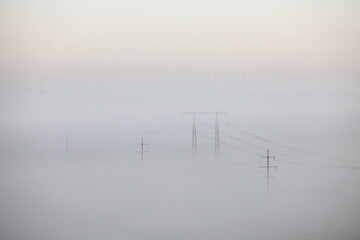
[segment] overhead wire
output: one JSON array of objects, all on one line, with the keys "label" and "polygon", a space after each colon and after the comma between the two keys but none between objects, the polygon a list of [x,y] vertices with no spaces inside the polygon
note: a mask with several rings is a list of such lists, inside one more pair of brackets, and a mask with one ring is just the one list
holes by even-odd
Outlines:
[{"label": "overhead wire", "polygon": [[341,140],[345,141],[350,140],[360,140],[360,138],[358,137],[345,137],[325,136],[309,135],[305,135],[292,133],[276,131],[271,130],[267,130],[255,128],[252,128],[258,130],[256,131],[266,132],[278,135],[282,135],[294,137],[299,138],[312,139],[316,139],[335,140]]},{"label": "overhead wire", "polygon": [[[235,140],[247,145],[257,148],[261,150],[266,150],[266,148],[260,146],[249,142],[243,140],[239,138],[233,136],[224,132],[219,130],[220,133]],[[208,125],[213,129],[215,129],[215,127]]]},{"label": "overhead wire", "polygon": [[[360,166],[346,165],[339,164],[326,162],[326,163],[312,160],[312,162],[305,162],[298,158],[284,153],[272,150],[273,153],[286,157],[286,161],[283,157],[282,161],[288,162],[288,163],[301,165],[308,166],[329,168],[350,169],[360,169]],[[305,153],[309,155],[317,156],[320,157],[327,158],[329,157],[308,152],[290,147],[285,145],[262,137],[249,132],[234,125],[229,123],[225,125],[229,125],[237,129],[238,129],[247,134],[260,139],[267,142],[295,151]],[[181,125],[170,126],[170,127],[149,131],[153,133],[159,132],[157,133],[167,134],[176,133],[185,130],[189,130],[193,128],[184,124],[181,124],[182,129],[175,130]],[[266,150],[266,148],[243,140],[239,138],[229,134],[223,131],[218,131],[223,135],[249,146],[256,148],[260,150]],[[241,148],[225,142],[220,140],[220,144],[240,151],[248,153],[253,155],[260,156],[260,154]],[[206,125],[210,128],[201,129],[201,131],[205,131],[210,129],[214,129],[214,127],[205,122],[206,123],[199,125],[201,126]],[[209,139],[213,140],[215,139],[197,130],[197,133],[202,136]],[[342,160],[344,159],[339,159],[330,157],[330,159],[335,160]],[[166,131],[166,130],[176,129],[173,131]],[[348,161],[344,160],[344,161],[354,163],[354,161]]]},{"label": "overhead wire", "polygon": [[[313,163],[309,163],[298,161],[288,161],[297,164],[312,166],[321,167],[335,168],[354,169],[360,169],[360,166],[344,165],[340,165],[335,163],[329,164],[327,161],[326,163],[322,162]],[[221,133],[226,136],[231,138],[235,140],[250,146],[257,148],[261,150],[266,150],[266,148],[260,146],[255,144],[250,143],[239,138],[233,136],[223,131],[218,131]],[[292,159],[299,159],[295,157],[287,154],[286,154],[276,151],[272,151],[272,152],[286,157]],[[287,161],[289,160],[284,160]]]},{"label": "overhead wire", "polygon": [[[317,189],[317,191],[320,191],[324,193],[327,193],[323,187],[325,185],[336,189],[336,193],[341,194],[342,197],[345,193],[348,196],[352,197],[353,199],[360,200],[360,197],[358,193],[354,192],[354,190],[352,189],[347,189],[343,187],[339,187],[339,186],[312,179],[305,177],[301,174],[300,174],[293,171],[286,172],[288,171],[282,171],[281,174],[285,174],[289,177],[287,180],[291,181],[296,184],[304,184],[312,187]],[[294,185],[290,184],[288,184],[288,181],[282,181],[281,184],[284,184],[288,186],[290,190],[295,190]]]},{"label": "overhead wire", "polygon": [[283,162],[280,162],[280,164],[284,164],[288,171],[296,172],[301,175],[306,176],[308,177],[304,178],[305,179],[309,178],[309,177],[324,183],[332,185],[335,185],[342,188],[345,187],[349,187],[351,188],[360,192],[360,186],[356,184],[352,184],[348,183],[340,182],[336,180],[324,177],[320,175],[313,173],[311,173],[302,169],[296,168],[298,169],[295,169],[287,164]]},{"label": "overhead wire", "polygon": [[296,161],[291,160],[287,159],[283,159],[278,157],[276,159],[278,160],[287,162],[291,164],[301,165],[308,166],[319,167],[324,168],[328,168],[345,169],[360,169],[360,166],[350,166],[335,164],[329,164],[315,163],[311,163]]},{"label": "overhead wire", "polygon": [[329,159],[333,160],[346,162],[357,163],[358,165],[358,162],[349,160],[342,159],[334,157],[322,155],[321,154],[313,153],[299,149],[279,143],[257,135],[252,133],[248,131],[238,127],[230,123],[227,125],[230,126],[248,135],[261,140],[287,149],[309,155],[317,157]]},{"label": "overhead wire", "polygon": [[[259,156],[259,154],[254,152],[243,149],[230,144],[226,143],[222,141],[219,141],[219,143],[230,148],[232,148],[242,152],[245,152],[252,155]],[[199,131],[197,131],[198,134],[206,138],[213,140],[215,140],[215,138],[209,136]]]}]

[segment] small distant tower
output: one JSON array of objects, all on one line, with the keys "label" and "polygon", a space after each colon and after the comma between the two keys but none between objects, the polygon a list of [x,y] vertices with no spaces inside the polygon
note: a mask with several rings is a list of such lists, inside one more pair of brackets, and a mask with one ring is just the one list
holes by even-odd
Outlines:
[{"label": "small distant tower", "polygon": [[140,146],[140,150],[138,151],[137,152],[141,154],[141,163],[143,168],[144,158],[144,153],[148,153],[150,151],[145,151],[144,148],[144,146],[148,147],[148,145],[146,142],[145,144],[143,139],[142,137],[141,141],[142,142],[137,145]]},{"label": "small distant tower", "polygon": [[266,166],[261,166],[260,165],[259,170],[262,168],[265,168],[267,171],[267,175],[265,176],[267,179],[267,192],[269,195],[269,181],[271,177],[275,177],[274,176],[270,176],[270,168],[275,168],[277,171],[277,166],[270,166],[270,165],[269,161],[271,157],[274,161],[275,160],[275,156],[270,156],[269,153],[269,149],[267,149],[267,154],[266,156],[262,156],[261,159],[266,158]]}]

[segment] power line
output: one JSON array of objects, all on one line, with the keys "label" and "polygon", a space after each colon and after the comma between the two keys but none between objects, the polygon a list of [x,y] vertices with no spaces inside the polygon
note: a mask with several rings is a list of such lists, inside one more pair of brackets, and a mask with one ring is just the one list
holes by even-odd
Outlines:
[{"label": "power line", "polygon": [[325,168],[345,169],[360,169],[360,166],[350,166],[335,164],[326,164],[310,163],[295,161],[286,159],[286,160],[281,158],[279,159],[278,157],[278,160],[286,162],[293,164],[308,166],[318,167]]},{"label": "power line", "polygon": [[[348,166],[335,164],[329,165],[328,163],[324,164],[323,162],[319,162],[315,164],[300,162],[293,161],[291,162],[297,163],[303,165],[315,166],[320,167],[339,168],[355,169],[359,169],[360,167],[360,166]],[[247,142],[233,136],[224,132],[221,133],[235,140],[243,143],[260,149],[264,149],[263,147]],[[286,157],[288,158],[297,159],[299,159],[290,155],[275,151],[272,151],[275,153]],[[350,162],[354,163],[353,161]]]},{"label": "power line", "polygon": [[313,153],[295,148],[267,139],[257,135],[249,132],[234,125],[229,123],[228,125],[241,131],[245,133],[246,134],[259,139],[266,142],[282,147],[287,149],[305,154],[310,155],[317,157],[329,159],[339,161],[350,162],[354,163],[356,161],[353,161],[341,159],[334,157],[327,156],[319,154]]},{"label": "power line", "polygon": [[[342,186],[335,185],[327,182],[317,180],[303,175],[291,170],[287,169],[286,170],[288,171],[283,171],[282,174],[284,174],[290,177],[289,180],[294,182],[298,184],[301,183],[308,184],[309,186],[317,188],[318,191],[321,191],[325,193],[323,188],[322,186],[326,185],[338,189],[336,190],[340,190],[342,195],[345,194],[352,197],[357,200],[359,200],[359,194],[355,193],[353,189],[345,188]],[[288,182],[282,182],[291,187],[291,190],[294,190],[293,185],[288,184]],[[284,167],[286,168],[286,166],[282,166]]]},{"label": "power line", "polygon": [[[360,166],[350,166],[335,164],[324,164],[323,162],[313,163],[309,163],[297,161],[295,161],[283,160],[293,163],[303,165],[319,167],[335,168],[352,169],[360,169]],[[258,145],[250,143],[239,138],[233,136],[222,131],[220,133],[233,139],[240,142],[245,144],[259,149],[263,150],[266,149]],[[288,158],[297,158],[280,152],[272,151],[275,153],[284,156]]]},{"label": "power line", "polygon": [[326,136],[312,135],[308,135],[298,134],[286,132],[279,131],[269,130],[254,128],[252,129],[263,132],[267,132],[272,134],[289,136],[299,138],[314,139],[333,140],[341,141],[356,140],[360,140],[360,138],[358,137],[352,137],[338,136],[340,137],[332,136]]},{"label": "power line", "polygon": [[[226,143],[222,141],[219,141],[219,143],[230,148],[232,148],[239,151],[248,153],[252,155],[259,156],[260,156],[259,154],[254,152],[243,149],[230,144]],[[198,134],[204,137],[209,139],[213,140],[215,139],[211,137],[199,131],[198,130]]]},{"label": "power line", "polygon": [[287,169],[294,172],[300,174],[298,175],[307,176],[303,179],[307,179],[311,178],[315,181],[319,181],[319,182],[331,185],[342,188],[347,187],[350,189],[359,191],[360,190],[360,186],[359,185],[346,183],[340,182],[339,181],[324,177],[314,173],[311,173],[309,172],[298,168],[296,169],[292,167],[288,164],[284,162],[280,162],[280,164],[282,163],[285,168],[287,165]]},{"label": "power line", "polygon": [[250,146],[257,148],[261,150],[266,150],[266,148],[250,143],[238,138],[226,133],[222,131],[220,133],[235,140]]},{"label": "power line", "polygon": [[[290,159],[300,159],[296,157],[290,155],[275,151],[272,151],[275,153],[282,156],[286,157],[286,160],[284,159],[281,160],[284,161],[295,164],[307,166],[319,167],[328,168],[349,169],[360,169],[360,166],[356,166],[336,164],[335,163],[331,164],[326,163],[322,162],[311,161],[315,163],[306,163],[308,162],[289,160]],[[219,131],[221,134],[233,139],[244,144],[257,148],[261,150],[266,150],[266,148],[260,146],[243,140],[227,133],[223,131]],[[214,127],[209,125],[210,124],[205,123],[205,125],[209,126],[208,130],[209,129],[214,129]],[[185,125],[186,128],[189,129],[189,127]],[[225,145],[227,144],[228,143],[221,143]],[[241,149],[245,152],[247,150]],[[236,146],[230,146],[233,148]],[[207,129],[203,129],[203,130],[207,130]]]}]

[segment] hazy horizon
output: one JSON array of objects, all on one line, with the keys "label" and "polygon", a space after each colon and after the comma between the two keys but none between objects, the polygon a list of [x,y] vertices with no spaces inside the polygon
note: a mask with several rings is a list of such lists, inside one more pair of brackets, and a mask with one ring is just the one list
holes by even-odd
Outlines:
[{"label": "hazy horizon", "polygon": [[[0,0],[0,240],[72,240],[84,239],[127,240],[168,239],[190,240],[249,239],[298,239],[359,240],[360,208],[360,2],[351,0],[317,1],[301,0],[207,1],[124,0],[84,1]],[[268,149],[275,158],[270,161],[271,168],[268,189],[264,157]],[[219,116],[217,129],[214,115],[197,115],[193,125],[192,112],[227,112]],[[139,152],[142,138],[146,144],[143,161]],[[195,134],[197,151],[193,154]]]}]

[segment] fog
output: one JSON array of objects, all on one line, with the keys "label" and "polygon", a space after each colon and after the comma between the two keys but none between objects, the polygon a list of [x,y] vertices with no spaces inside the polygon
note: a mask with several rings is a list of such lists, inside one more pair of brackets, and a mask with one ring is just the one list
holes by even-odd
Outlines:
[{"label": "fog", "polygon": [[227,0],[195,1],[95,0],[81,1],[26,0],[0,1],[0,240],[149,240],[285,239],[360,240],[360,47],[360,3],[352,0],[317,1],[297,0],[292,1],[264,0],[239,1]]},{"label": "fog", "polygon": [[[237,79],[220,75],[216,78],[210,75],[204,83],[164,84],[153,82],[123,86],[115,83],[99,83],[80,86],[56,84],[37,88],[21,88],[3,89],[1,96],[1,239],[241,239],[357,239],[360,234],[358,227],[359,221],[360,178],[359,146],[360,140],[358,79],[319,79],[312,81],[300,80],[286,81],[254,76]],[[197,116],[197,157],[192,158],[192,118],[188,111],[223,111],[229,114],[219,115],[220,143],[220,158],[214,157],[214,116]],[[270,163],[278,168],[271,171],[269,194],[266,188],[266,169],[258,169],[267,163],[260,158],[266,154],[266,148],[276,159]],[[148,144],[142,165],[138,145],[142,138]]]}]

